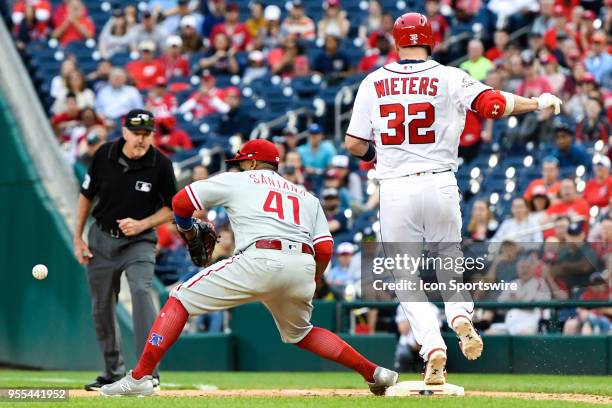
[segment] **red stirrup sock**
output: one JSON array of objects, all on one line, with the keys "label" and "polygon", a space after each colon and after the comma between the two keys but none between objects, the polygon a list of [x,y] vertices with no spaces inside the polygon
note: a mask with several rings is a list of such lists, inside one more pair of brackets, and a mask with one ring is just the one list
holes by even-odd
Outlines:
[{"label": "red stirrup sock", "polygon": [[295,344],[301,348],[309,351],[319,356],[336,362],[361,374],[366,381],[373,382],[373,375],[377,366],[368,360],[335,334],[325,329],[317,327],[313,327],[311,331],[299,342]]},{"label": "red stirrup sock", "polygon": [[154,323],[149,334],[149,337],[139,361],[132,373],[133,378],[139,379],[146,375],[151,375],[155,367],[160,361],[165,353],[179,337],[187,321],[189,314],[180,301],[171,296],[161,310]]}]

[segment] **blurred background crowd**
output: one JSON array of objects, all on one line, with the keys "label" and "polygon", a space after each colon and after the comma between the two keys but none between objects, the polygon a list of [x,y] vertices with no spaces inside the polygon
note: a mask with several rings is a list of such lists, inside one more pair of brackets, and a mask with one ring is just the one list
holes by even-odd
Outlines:
[{"label": "blurred background crowd", "polygon": [[[612,0],[323,0],[253,0],[153,0],[137,2],[129,0],[22,0],[3,2],[2,11],[35,84],[67,161],[82,175],[99,145],[120,136],[121,117],[132,108],[146,107],[156,113],[155,145],[172,158],[183,183],[204,179],[225,168],[222,161],[250,137],[269,137],[281,150],[281,175],[319,196],[335,240],[335,260],[316,290],[318,299],[354,299],[359,292],[360,266],[359,242],[378,239],[378,191],[371,168],[349,156],[341,144],[354,93],[361,79],[369,72],[397,58],[391,34],[394,18],[409,10],[426,14],[432,23],[437,43],[432,57],[441,63],[458,66],[492,87],[530,97],[549,91],[564,100],[562,116],[541,112],[491,122],[468,112],[459,150],[462,162],[457,177],[464,198],[462,206],[466,252],[474,254],[493,241],[499,249],[483,273],[466,274],[468,280],[519,281],[522,288],[508,300],[610,299],[609,245],[612,241],[612,187],[609,132],[612,119]],[[169,224],[159,229],[158,277],[168,286],[195,274],[182,242]],[[524,334],[547,330],[548,310],[510,310],[506,312],[477,311],[479,329]],[[610,310],[569,309],[559,313],[560,329],[566,333],[604,333],[610,331]],[[357,321],[357,332],[368,333],[398,325],[404,352],[415,343],[402,316],[369,310]],[[232,232],[222,208],[201,215],[215,222],[222,238],[213,255],[217,261],[233,252]],[[223,330],[223,315],[209,315],[197,321],[198,330]],[[490,293],[475,293],[476,299],[496,297]]]}]

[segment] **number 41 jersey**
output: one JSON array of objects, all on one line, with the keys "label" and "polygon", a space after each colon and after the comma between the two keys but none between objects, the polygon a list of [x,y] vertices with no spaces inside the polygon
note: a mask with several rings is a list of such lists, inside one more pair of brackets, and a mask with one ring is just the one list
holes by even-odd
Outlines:
[{"label": "number 41 jersey", "polygon": [[420,172],[450,169],[456,172],[458,164],[458,152],[459,140],[464,128],[467,109],[471,109],[472,102],[480,93],[491,88],[472,78],[465,72],[457,68],[444,66],[433,60],[423,62],[413,61],[401,61],[388,64],[369,74],[361,83],[356,96],[347,135],[375,142],[377,154],[376,172],[379,179],[400,177]]},{"label": "number 41 jersey", "polygon": [[195,182],[185,188],[195,209],[209,209],[216,206],[222,206],[226,209],[234,235],[236,252],[246,249],[256,241],[262,239],[285,240],[313,245],[328,240],[332,240],[326,217],[317,198],[300,187],[288,181],[272,170],[254,170],[242,172],[226,172],[205,180]]}]

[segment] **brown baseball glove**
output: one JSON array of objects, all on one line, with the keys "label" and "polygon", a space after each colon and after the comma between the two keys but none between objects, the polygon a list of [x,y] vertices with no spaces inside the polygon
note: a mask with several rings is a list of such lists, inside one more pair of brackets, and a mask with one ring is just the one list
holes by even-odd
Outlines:
[{"label": "brown baseball glove", "polygon": [[[207,266],[210,263],[212,254],[218,238],[213,224],[203,221],[197,219],[193,219],[193,225],[191,229],[186,231],[181,231],[178,227],[177,230],[187,244],[189,253],[192,261],[196,266],[203,267]],[[186,238],[189,236],[193,238],[190,239]]]}]

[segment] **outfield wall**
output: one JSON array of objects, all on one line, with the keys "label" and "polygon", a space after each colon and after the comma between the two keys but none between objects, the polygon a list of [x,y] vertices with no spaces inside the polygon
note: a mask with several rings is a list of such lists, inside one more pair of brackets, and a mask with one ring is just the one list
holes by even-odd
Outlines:
[{"label": "outfield wall", "polygon": [[[72,239],[64,221],[50,204],[47,194],[23,144],[18,127],[4,98],[0,94],[0,133],[2,137],[2,148],[0,152],[0,218],[3,231],[0,235],[0,322],[0,362],[33,367],[82,369],[98,367],[101,361],[91,351],[96,345],[90,315],[89,299],[84,271],[72,256]],[[38,263],[46,264],[49,269],[49,277],[41,282],[31,276],[31,268]]]}]

